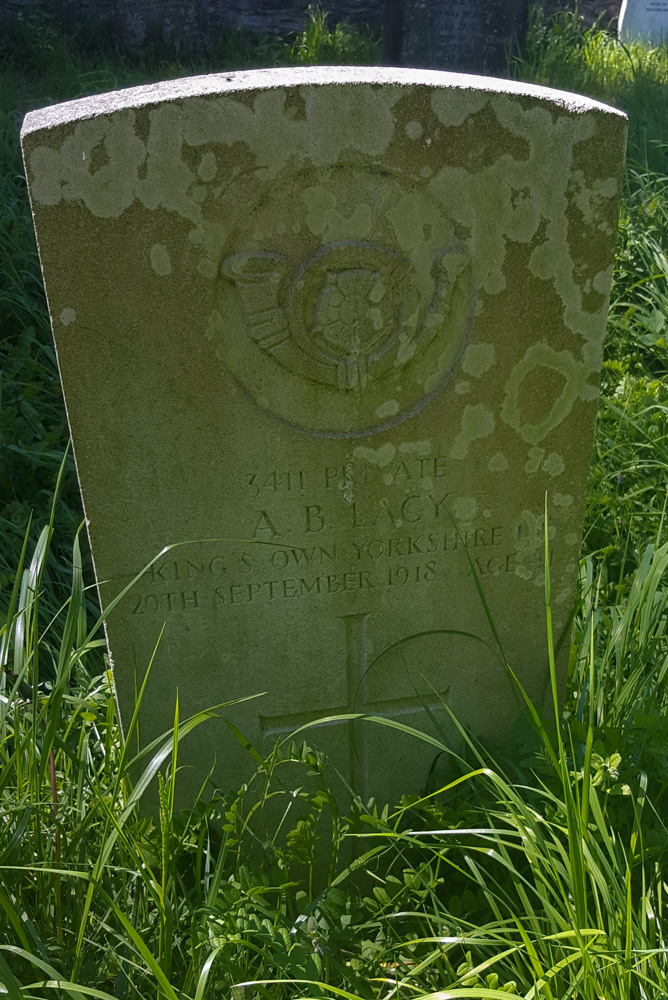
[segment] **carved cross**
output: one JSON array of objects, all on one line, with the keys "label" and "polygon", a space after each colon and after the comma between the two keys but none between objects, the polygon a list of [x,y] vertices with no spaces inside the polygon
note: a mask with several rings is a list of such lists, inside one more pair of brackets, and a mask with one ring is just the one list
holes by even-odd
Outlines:
[{"label": "carved cross", "polygon": [[[434,709],[442,708],[441,699],[416,696],[369,701],[367,695],[367,673],[366,622],[370,616],[368,612],[338,616],[344,629],[347,694],[346,702],[326,709],[306,711],[278,716],[260,716],[259,720],[263,738],[275,738],[298,729],[319,716],[359,713],[394,718],[412,713],[418,708],[428,707]],[[350,778],[353,790],[368,797],[368,752],[367,729],[359,720],[343,720],[328,721],[325,726],[344,725],[348,727],[348,735]]]}]

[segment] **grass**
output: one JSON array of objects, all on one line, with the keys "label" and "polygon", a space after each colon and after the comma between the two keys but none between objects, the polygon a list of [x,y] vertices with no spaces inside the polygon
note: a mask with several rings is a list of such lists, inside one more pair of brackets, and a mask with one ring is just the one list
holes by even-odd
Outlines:
[{"label": "grass", "polygon": [[[313,11],[305,32],[293,40],[220,37],[209,67],[154,50],[144,65],[124,60],[94,39],[70,44],[41,16],[24,36],[5,37],[0,154],[3,286],[0,290],[0,433],[5,475],[0,492],[0,986],[12,1000],[34,997],[192,998],[339,997],[366,998],[524,997],[530,1000],[658,1000],[668,995],[665,930],[668,859],[668,613],[666,517],[668,314],[668,176],[665,101],[667,51],[622,46],[597,26],[584,33],[577,18],[533,19],[525,58],[511,67],[515,76],[589,94],[624,107],[632,117],[629,152],[565,709],[550,732],[535,718],[508,761],[493,759],[470,740],[452,766],[453,779],[440,793],[389,805],[357,799],[339,816],[315,727],[280,745],[242,789],[207,789],[190,812],[174,810],[180,742],[195,738],[208,713],[183,721],[175,705],[174,728],[147,750],[144,777],[136,782],[131,738],[122,743],[100,631],[72,464],[65,454],[67,435],[16,142],[21,115],[32,106],[161,77],[248,65],[378,58],[378,40],[344,26],[328,30],[323,14]],[[145,819],[137,808],[150,783],[159,785],[159,820]],[[287,796],[281,777],[287,768],[305,775],[299,796]],[[272,822],[269,800],[284,802],[284,820]],[[436,733],[433,751],[450,752]],[[234,706],[219,706],[217,711],[234,719]]]},{"label": "grass", "polygon": [[[323,760],[312,747],[287,741],[241,790],[217,791],[185,814],[174,812],[179,746],[210,713],[182,721],[176,708],[174,728],[144,752],[149,763],[140,781],[133,783],[132,728],[122,745],[109,674],[96,675],[88,665],[98,646],[97,623],[88,621],[78,537],[73,546],[71,591],[58,644],[39,628],[39,605],[53,522],[51,518],[13,591],[1,642],[6,681],[0,707],[0,823],[0,903],[7,918],[0,946],[0,980],[14,997],[61,995],[193,997],[232,995],[390,997],[404,995],[567,997],[664,997],[668,991],[668,967],[662,929],[668,839],[661,809],[666,787],[666,621],[668,545],[648,547],[626,598],[606,606],[591,557],[582,566],[583,596],[576,627],[569,724],[550,736],[537,718],[534,744],[513,767],[491,759],[471,741],[450,785],[425,798],[409,797],[391,809],[355,800],[347,816],[337,817]],[[160,822],[140,818],[136,806],[165,761],[166,777],[159,776]],[[288,766],[317,776],[316,784],[295,798],[287,793],[280,774]],[[279,829],[263,825],[263,807],[273,795],[286,798],[285,820]],[[319,892],[319,839],[332,831],[332,871]],[[360,843],[352,865],[336,861],[351,837]],[[53,682],[39,680],[43,660],[53,661]],[[431,737],[435,751],[449,752],[446,743]]]}]

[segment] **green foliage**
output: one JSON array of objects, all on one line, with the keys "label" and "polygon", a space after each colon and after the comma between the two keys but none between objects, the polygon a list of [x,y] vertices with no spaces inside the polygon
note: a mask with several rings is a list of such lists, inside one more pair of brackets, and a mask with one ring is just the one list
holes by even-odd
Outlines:
[{"label": "green foliage", "polygon": [[379,62],[380,48],[378,36],[366,27],[360,29],[351,27],[346,21],[338,22],[332,30],[328,26],[328,15],[319,5],[309,5],[306,12],[307,23],[304,31],[298,35],[291,47],[291,55],[297,64],[347,64],[372,65]]},{"label": "green foliage", "polygon": [[[50,519],[28,563],[26,541],[0,638],[0,903],[5,917],[0,934],[0,982],[11,997],[50,997],[55,982],[70,996],[202,998],[209,995],[386,997],[400,994],[494,997],[513,995],[533,1000],[663,998],[668,990],[668,959],[662,929],[668,838],[665,822],[668,641],[668,545],[647,548],[627,595],[607,604],[591,558],[583,563],[582,594],[574,636],[572,690],[566,724],[550,734],[534,713],[535,750],[518,765],[494,761],[461,731],[473,769],[459,757],[459,775],[430,795],[406,797],[395,809],[355,799],[341,816],[329,787],[326,759],[305,742],[284,741],[264,760],[248,745],[255,772],[239,790],[210,788],[187,812],[176,812],[179,746],[211,713],[181,721],[177,702],[173,728],[142,751],[144,774],[135,782],[134,717],[122,744],[109,673],[93,677],[88,662],[99,644],[96,622],[89,628],[78,540],[74,541],[72,582],[56,647],[39,625],[39,608],[54,519]],[[154,820],[138,810],[142,799],[157,781],[158,805]],[[399,722],[379,719],[375,723],[423,738]],[[40,666],[48,656],[57,666],[44,681]],[[234,728],[234,704],[217,708]]]},{"label": "green foliage", "polygon": [[668,169],[668,49],[636,43],[622,44],[598,22],[585,31],[578,12],[563,12],[550,18],[544,18],[541,7],[535,6],[531,11],[524,57],[513,61],[512,72],[517,78],[586,95],[620,108],[629,115],[629,156],[651,169],[666,174]]},{"label": "green foliage", "polygon": [[606,560],[608,580],[625,589],[624,577],[636,567],[649,540],[658,536],[668,494],[668,394],[666,384],[668,365],[668,264],[665,248],[668,244],[668,177],[628,165],[619,229],[618,253],[613,278],[594,455],[589,486],[588,528],[585,540],[586,549]]}]

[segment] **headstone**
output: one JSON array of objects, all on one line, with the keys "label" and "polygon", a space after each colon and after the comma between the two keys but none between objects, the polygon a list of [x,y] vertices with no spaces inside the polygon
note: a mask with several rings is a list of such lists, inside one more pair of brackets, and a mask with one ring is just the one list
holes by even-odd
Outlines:
[{"label": "headstone", "polygon": [[405,66],[494,75],[504,74],[509,54],[515,54],[523,42],[527,23],[528,0],[400,0],[402,7],[402,21],[401,64]]},{"label": "headstone", "polygon": [[618,33],[621,40],[625,42],[634,41],[645,41],[657,46],[668,44],[668,0],[623,0],[620,12]]},{"label": "headstone", "polygon": [[[518,697],[504,669],[504,657],[539,704],[547,682],[543,562],[544,500],[548,492],[555,635],[569,635],[615,239],[626,124],[623,114],[584,98],[520,84],[420,71],[316,68],[207,76],[118,92],[32,112],[24,121],[23,144],[36,230],[102,605],[168,544],[185,543],[160,557],[110,616],[107,628],[122,718],[127,725],[135,693],[165,622],[143,708],[141,734],[144,743],[171,727],[178,687],[181,717],[225,700],[266,692],[226,714],[261,753],[310,719],[351,711],[385,716],[424,730],[452,731],[443,701],[478,735],[502,743],[518,715]],[[383,798],[424,787],[435,750],[385,726],[342,721],[307,733],[354,788]],[[181,749],[182,787],[196,788],[215,761],[222,784],[237,786],[253,762],[222,719],[204,725]],[[483,593],[504,653],[500,654],[478,588]]]}]

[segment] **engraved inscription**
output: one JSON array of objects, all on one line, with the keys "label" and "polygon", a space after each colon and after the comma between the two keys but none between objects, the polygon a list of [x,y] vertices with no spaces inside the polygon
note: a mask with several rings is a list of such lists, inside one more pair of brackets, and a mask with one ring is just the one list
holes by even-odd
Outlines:
[{"label": "engraved inscription", "polygon": [[472,71],[484,67],[501,69],[506,58],[504,51],[513,33],[521,28],[526,7],[521,0],[452,0],[439,0],[407,10],[404,28],[406,38],[403,49],[405,57],[419,60],[420,65]]},{"label": "engraved inscription", "polygon": [[387,595],[405,594],[410,602],[441,588],[477,577],[481,582],[508,575],[528,582],[538,577],[538,554],[542,552],[544,519],[526,510],[513,522],[490,509],[474,513],[475,504],[450,492],[447,459],[441,455],[426,455],[428,440],[410,444],[420,454],[362,448],[343,465],[281,466],[240,470],[238,481],[247,498],[234,536],[248,541],[209,546],[205,552],[162,559],[150,566],[125,608],[130,615],[235,615],[237,606],[277,605],[283,602],[316,601],[336,613],[342,602],[369,600],[367,607],[379,607]]},{"label": "engraved inscription", "polygon": [[488,510],[474,521],[458,525],[451,511],[462,504],[447,488],[447,460],[441,455],[419,456],[406,454],[378,466],[360,458],[342,465],[273,468],[239,473],[249,503],[235,536],[249,541],[211,549],[202,557],[165,558],[148,568],[128,610],[133,615],[197,614],[203,610],[225,613],[239,605],[308,600],[336,603],[345,594],[367,595],[377,603],[385,593],[408,592],[475,576],[482,580],[508,574],[530,581],[537,567],[535,553],[542,549],[543,521],[527,511],[513,524],[503,523]]},{"label": "engraved inscription", "polygon": [[451,573],[464,579],[475,573],[481,578],[517,573],[517,549],[526,543],[526,530],[523,526],[513,532],[499,524],[459,532],[455,529],[357,540],[351,538],[327,545],[309,547],[269,545],[248,546],[244,551],[231,550],[203,560],[169,559],[152,564],[139,585],[151,588],[148,594],[132,593],[128,607],[130,614],[163,616],[246,605],[315,598],[326,600],[334,595],[420,589],[441,581]]}]

